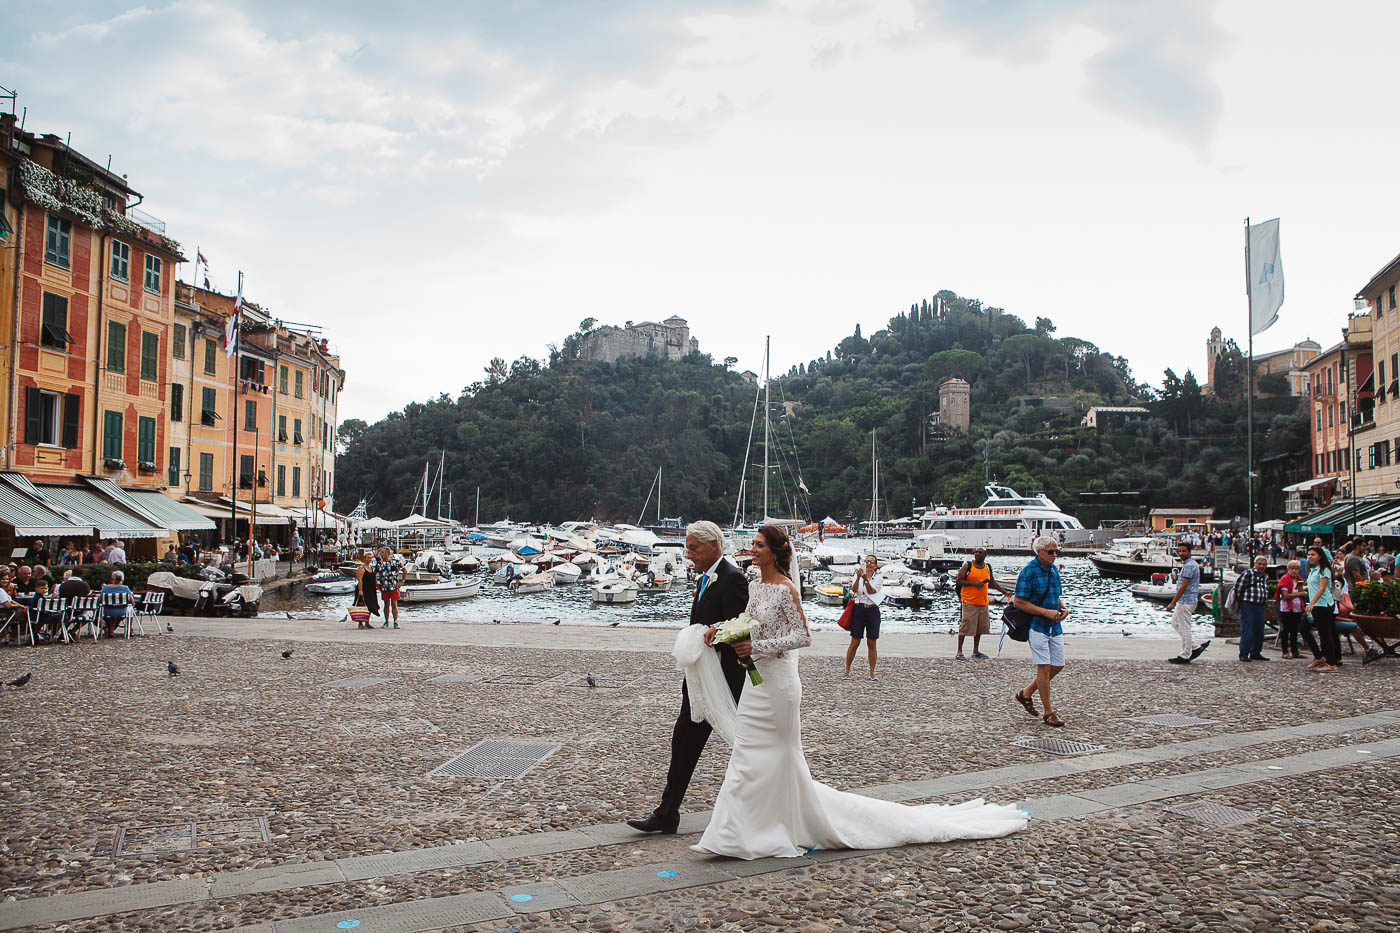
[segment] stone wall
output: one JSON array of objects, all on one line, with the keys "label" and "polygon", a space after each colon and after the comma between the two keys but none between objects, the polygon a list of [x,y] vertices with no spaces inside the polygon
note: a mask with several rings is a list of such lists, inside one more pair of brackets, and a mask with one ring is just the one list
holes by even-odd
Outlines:
[{"label": "stone wall", "polygon": [[598,327],[583,337],[580,346],[580,356],[584,359],[606,362],[612,362],[625,357],[661,358],[671,360],[679,360],[698,348],[698,341],[691,337],[687,323],[684,319],[674,317],[660,323],[647,322],[621,327],[606,325]]}]

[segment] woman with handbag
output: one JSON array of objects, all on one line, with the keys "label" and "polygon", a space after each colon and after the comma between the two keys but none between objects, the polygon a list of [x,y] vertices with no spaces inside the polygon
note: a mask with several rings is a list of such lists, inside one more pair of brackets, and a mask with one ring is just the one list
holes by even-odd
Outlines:
[{"label": "woman with handbag", "polygon": [[1333,592],[1331,568],[1320,546],[1312,546],[1308,553],[1308,574],[1306,580],[1306,589],[1309,600],[1304,611],[1312,614],[1317,630],[1317,638],[1323,656],[1310,663],[1307,669],[1327,673],[1338,671],[1336,665],[1340,658],[1340,643],[1335,621],[1336,598]]},{"label": "woman with handbag", "polygon": [[[369,616],[379,616],[379,608],[375,573],[372,561],[372,553],[368,550],[362,550],[359,556],[360,565],[356,571],[357,584],[354,603],[350,610],[351,617],[356,619],[358,629],[373,629],[373,625],[369,623]],[[357,613],[356,608],[362,610]]]}]

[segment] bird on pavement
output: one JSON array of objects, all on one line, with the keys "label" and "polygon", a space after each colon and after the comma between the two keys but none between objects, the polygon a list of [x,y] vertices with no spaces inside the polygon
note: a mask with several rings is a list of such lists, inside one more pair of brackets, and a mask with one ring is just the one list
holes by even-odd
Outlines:
[{"label": "bird on pavement", "polygon": [[22,687],[30,681],[32,677],[32,672],[28,672],[23,675],[13,680],[7,682],[7,686]]},{"label": "bird on pavement", "polygon": [[596,688],[597,684],[596,680],[593,675],[590,673],[586,675],[586,682],[589,688]]},{"label": "bird on pavement", "polygon": [[281,652],[281,657],[284,659],[290,659],[293,654],[293,649],[289,649]]},{"label": "bird on pavement", "polygon": [[170,677],[175,677],[180,673],[180,669],[173,661],[168,661],[167,668]]},{"label": "bird on pavement", "polygon": [[608,627],[616,627],[620,626],[620,622],[614,622],[609,624],[611,625]]},{"label": "bird on pavement", "polygon": [[167,622],[166,625],[166,633],[174,633],[174,627]]}]

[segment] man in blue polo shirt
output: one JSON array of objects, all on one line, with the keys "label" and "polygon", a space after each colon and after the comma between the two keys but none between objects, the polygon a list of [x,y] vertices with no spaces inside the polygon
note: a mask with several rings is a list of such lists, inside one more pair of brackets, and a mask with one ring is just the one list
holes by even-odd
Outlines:
[{"label": "man in blue polo shirt", "polygon": [[1044,709],[1043,721],[1049,726],[1060,727],[1064,725],[1052,708],[1050,682],[1064,667],[1063,637],[1061,623],[1069,614],[1062,604],[1060,574],[1054,564],[1059,550],[1056,541],[1048,536],[1040,536],[1034,540],[1033,549],[1036,555],[1019,574],[1013,597],[1013,607],[1032,616],[1028,642],[1036,669],[1035,679],[1025,688],[1016,693],[1015,698],[1032,716],[1039,715],[1033,703],[1034,693],[1039,692]]}]

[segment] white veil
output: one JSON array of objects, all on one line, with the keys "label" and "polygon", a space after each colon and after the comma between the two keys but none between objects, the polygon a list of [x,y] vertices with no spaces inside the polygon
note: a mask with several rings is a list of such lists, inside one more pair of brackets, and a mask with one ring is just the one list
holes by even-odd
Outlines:
[{"label": "white veil", "polygon": [[678,633],[673,651],[677,666],[685,675],[692,721],[708,721],[713,728],[728,744],[733,745],[737,714],[737,706],[721,668],[716,650],[704,644],[704,634],[708,627],[701,625],[687,625]]}]

